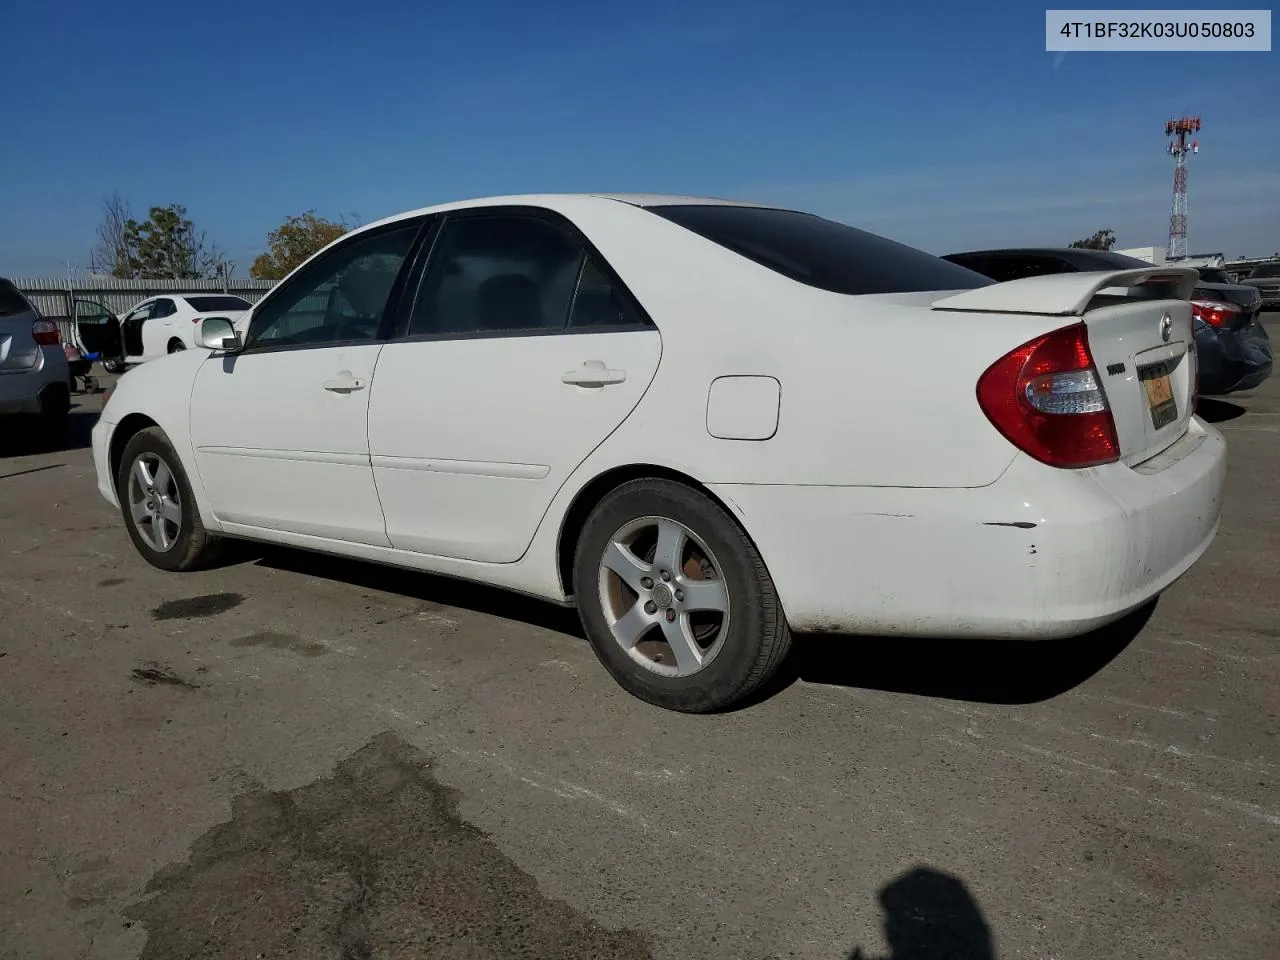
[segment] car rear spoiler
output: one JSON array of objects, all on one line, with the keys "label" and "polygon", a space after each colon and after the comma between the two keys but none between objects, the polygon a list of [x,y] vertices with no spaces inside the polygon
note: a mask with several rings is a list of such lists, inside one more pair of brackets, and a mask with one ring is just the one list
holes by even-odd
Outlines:
[{"label": "car rear spoiler", "polygon": [[936,301],[931,305],[934,310],[1067,316],[1082,316],[1101,292],[1114,290],[1117,294],[1144,299],[1168,299],[1189,300],[1199,280],[1198,271],[1187,267],[1153,267],[1148,268],[1056,274],[1028,277],[981,287]]}]

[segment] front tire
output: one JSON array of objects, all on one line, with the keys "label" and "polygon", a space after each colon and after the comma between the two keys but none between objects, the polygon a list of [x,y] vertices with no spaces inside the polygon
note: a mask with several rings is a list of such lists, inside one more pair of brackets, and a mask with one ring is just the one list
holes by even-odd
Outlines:
[{"label": "front tire", "polygon": [[776,673],[791,645],[791,635],[776,591],[759,552],[730,516],[706,494],[669,480],[645,479],[628,482],[608,494],[591,513],[576,544],[573,583],[584,631],[599,659],[624,689],[648,703],[680,712],[701,713],[725,709],[746,700]]},{"label": "front tire", "polygon": [[191,486],[180,459],[161,429],[153,427],[138,431],[126,444],[116,479],[116,488],[127,530],[135,547],[146,561],[157,568],[169,571],[190,571],[206,566],[220,554],[221,541],[207,531],[203,525]]}]

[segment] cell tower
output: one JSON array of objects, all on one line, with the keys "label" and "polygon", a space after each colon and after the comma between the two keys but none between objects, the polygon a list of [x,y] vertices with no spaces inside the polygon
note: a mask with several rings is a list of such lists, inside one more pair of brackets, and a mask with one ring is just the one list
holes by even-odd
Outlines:
[{"label": "cell tower", "polygon": [[1187,209],[1188,191],[1186,166],[1188,153],[1198,153],[1198,140],[1187,141],[1188,135],[1197,134],[1201,128],[1200,116],[1185,117],[1167,120],[1165,134],[1167,138],[1172,138],[1167,145],[1168,153],[1175,158],[1172,211],[1170,219],[1168,256],[1170,260],[1184,258],[1188,255],[1187,238]]}]

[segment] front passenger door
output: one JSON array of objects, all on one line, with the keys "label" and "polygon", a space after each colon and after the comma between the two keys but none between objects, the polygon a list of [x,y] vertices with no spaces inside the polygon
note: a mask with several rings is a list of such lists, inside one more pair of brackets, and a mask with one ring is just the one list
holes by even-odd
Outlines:
[{"label": "front passenger door", "polygon": [[423,221],[403,221],[340,241],[271,293],[252,311],[243,352],[233,355],[212,354],[197,374],[191,404],[191,433],[197,467],[206,488],[210,508],[222,523],[246,528],[240,532],[275,530],[324,539],[389,546],[370,462],[367,428],[370,387],[388,324],[394,323],[400,279]]}]

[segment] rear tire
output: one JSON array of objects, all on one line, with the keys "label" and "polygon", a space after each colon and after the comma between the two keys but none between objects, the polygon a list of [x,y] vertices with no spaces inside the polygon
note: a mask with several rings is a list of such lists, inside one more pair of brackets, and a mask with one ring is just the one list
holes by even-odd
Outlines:
[{"label": "rear tire", "polygon": [[641,700],[667,709],[692,713],[714,712],[741,703],[774,676],[790,648],[791,635],[778,595],[759,552],[730,516],[709,496],[682,484],[659,478],[630,481],[606,495],[588,517],[576,546],[573,585],[583,629],[598,658],[622,687]]},{"label": "rear tire", "polygon": [[190,571],[208,566],[219,558],[223,551],[223,541],[208,532],[203,525],[191,486],[180,459],[160,427],[152,427],[137,432],[125,446],[116,479],[116,488],[127,530],[136,549],[149,564],[166,571]]},{"label": "rear tire", "polygon": [[184,342],[176,338],[174,338],[169,342],[167,350],[168,354],[172,354],[187,349]]},{"label": "rear tire", "polygon": [[106,372],[113,375],[121,373],[124,369],[123,361],[113,360],[102,361],[103,368]]}]

